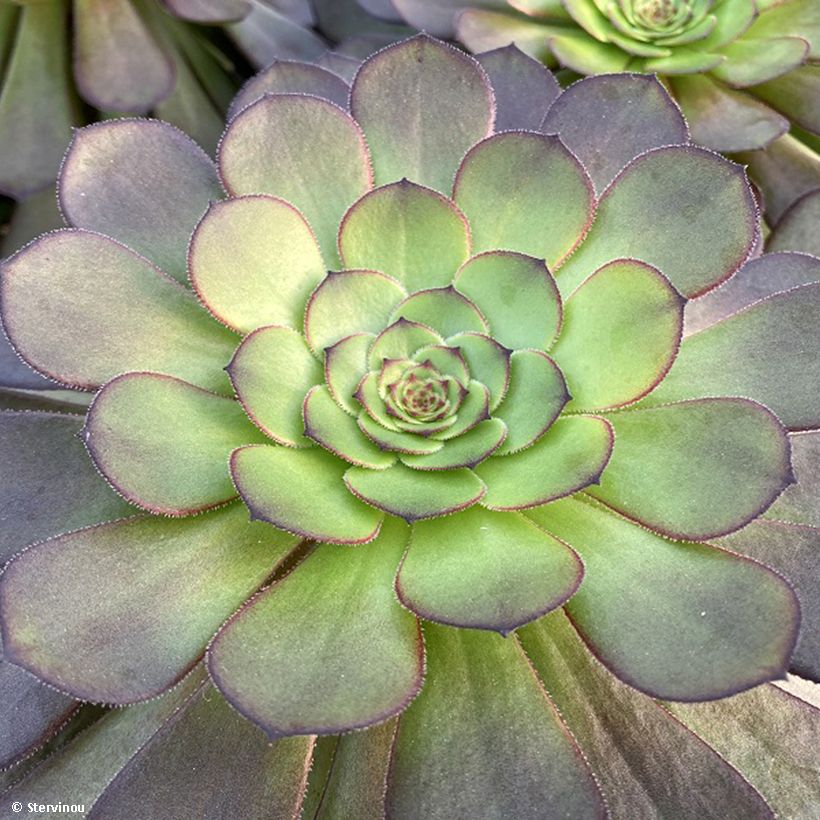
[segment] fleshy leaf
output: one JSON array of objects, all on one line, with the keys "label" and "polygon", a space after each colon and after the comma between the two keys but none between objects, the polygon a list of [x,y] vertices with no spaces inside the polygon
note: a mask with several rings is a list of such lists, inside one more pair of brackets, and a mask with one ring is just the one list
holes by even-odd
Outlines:
[{"label": "fleshy leaf", "polygon": [[489,459],[478,466],[475,472],[487,486],[487,493],[481,503],[490,509],[513,510],[538,506],[575,492],[591,484],[597,483],[610,458],[614,439],[612,427],[606,420],[591,416],[566,416],[557,420],[537,442],[527,449],[507,456]]},{"label": "fleshy leaf", "polygon": [[625,71],[631,60],[631,55],[609,43],[601,43],[589,37],[586,33],[569,29],[549,39],[549,48],[562,66],[580,74],[588,75],[607,74]]},{"label": "fleshy leaf", "polygon": [[371,187],[372,175],[367,146],[360,128],[347,113],[334,104],[320,98],[303,95],[269,95],[248,106],[230,122],[220,145],[218,159],[219,169],[226,188],[233,195],[268,193],[288,201],[301,211],[317,236],[325,260],[329,267],[336,267],[336,235],[340,220],[350,205]]},{"label": "fleshy leaf", "polygon": [[447,341],[447,345],[458,349],[466,362],[473,378],[486,386],[490,392],[490,410],[496,409],[503,399],[509,386],[511,366],[510,365],[511,351],[490,337],[482,334],[474,333],[466,333],[450,337]]},{"label": "fleshy leaf", "polygon": [[71,226],[100,232],[122,242],[153,261],[160,269],[182,282],[187,282],[186,248],[192,231],[212,200],[222,198],[223,194],[213,162],[189,137],[170,125],[158,121],[125,119],[99,123],[76,131],[61,169],[59,187],[61,209]]},{"label": "fleshy leaf", "polygon": [[[463,0],[392,0],[394,6],[409,25],[439,37],[452,37],[454,33],[454,20],[457,10],[465,5]],[[497,8],[504,5],[504,0],[473,0],[472,6],[482,8],[482,7]]]},{"label": "fleshy leaf", "polygon": [[637,258],[657,268],[687,297],[694,297],[711,289],[733,274],[744,262],[756,244],[758,232],[756,204],[742,167],[704,149],[692,146],[671,146],[650,151],[638,157],[619,174],[600,199],[594,224],[582,245],[556,275],[562,294],[570,293],[591,271],[620,256]]},{"label": "fleshy leaf", "polygon": [[789,435],[792,453],[792,463],[797,483],[788,488],[784,492],[767,511],[765,517],[788,522],[810,525],[820,528],[820,472],[817,465],[820,465],[820,430]]},{"label": "fleshy leaf", "polygon": [[607,417],[614,428],[616,446],[598,487],[590,487],[589,493],[635,521],[672,538],[703,540],[735,531],[760,515],[789,484],[793,483],[788,438],[779,421],[766,407],[743,398],[705,399],[611,414]]},{"label": "fleshy leaf", "polygon": [[305,336],[312,350],[318,354],[348,336],[360,332],[378,333],[386,326],[393,310],[407,294],[402,286],[390,276],[373,270],[346,270],[338,273],[329,273],[311,295],[304,314]]},{"label": "fleshy leaf", "polygon": [[413,525],[409,546],[396,579],[396,591],[403,604],[425,619],[460,627],[490,629],[505,634],[561,605],[575,592],[581,582],[583,568],[577,556],[565,545],[540,530],[528,520],[516,514],[497,513],[475,506],[463,512],[438,520],[417,522]]},{"label": "fleshy leaf", "polygon": [[429,623],[425,625],[428,670],[425,685],[418,698],[400,718],[387,784],[387,817],[423,817],[427,820],[451,820],[456,817],[514,817],[520,820],[535,820],[546,815],[584,820],[607,816],[595,783],[581,755],[515,639],[472,630],[453,629]]},{"label": "fleshy leaf", "polygon": [[687,127],[680,111],[656,77],[641,74],[584,77],[564,91],[549,109],[539,129],[545,133],[558,135],[562,141],[581,161],[599,192],[605,189],[620,170],[642,152],[661,146],[688,142]]},{"label": "fleshy leaf", "polygon": [[585,280],[566,301],[562,333],[552,351],[555,360],[566,375],[572,400],[568,410],[597,410],[624,405],[637,400],[652,390],[670,369],[679,346],[683,324],[684,299],[657,269],[636,260],[616,260],[601,267]]},{"label": "fleshy leaf", "polygon": [[820,407],[813,394],[805,385],[820,383],[820,356],[817,350],[818,336],[815,331],[820,321],[820,284],[810,284],[771,296],[701,331],[685,338],[673,367],[658,389],[644,400],[647,405],[707,396],[744,396],[758,401],[770,408],[789,429],[806,429],[820,426]]},{"label": "fleshy leaf", "polygon": [[246,196],[212,204],[194,232],[189,249],[190,280],[199,297],[216,318],[244,335],[264,325],[279,324],[301,331],[308,297],[325,275],[325,266],[314,235],[302,215],[287,202],[268,196]]},{"label": "fleshy leaf", "polygon": [[466,151],[479,140],[491,133],[495,111],[493,93],[485,74],[476,61],[452,47],[422,34],[375,53],[364,62],[354,81],[351,94],[351,111],[362,127],[373,154],[376,183],[381,185],[407,177],[412,181],[445,193],[450,190],[454,173]]},{"label": "fleshy leaf", "polygon": [[571,545],[580,555],[585,565],[584,583],[567,605],[568,614],[596,656],[621,680],[651,696],[682,701],[701,701],[730,695],[783,675],[796,640],[799,617],[798,601],[785,581],[763,565],[706,544],[671,542],[594,504],[569,497],[526,513],[549,533]]},{"label": "fleshy leaf", "polygon": [[451,286],[415,292],[396,307],[391,316],[391,321],[402,318],[423,324],[435,330],[443,336],[449,336],[464,332],[475,332],[484,333],[488,329],[483,315],[476,305]]},{"label": "fleshy leaf", "polygon": [[371,506],[411,522],[443,515],[467,508],[479,501],[486,491],[483,483],[467,468],[423,473],[398,463],[384,471],[374,471],[352,466],[345,474],[343,479],[351,492]]},{"label": "fleshy leaf", "polygon": [[[492,8],[504,8],[503,12],[475,8],[480,4],[474,0],[470,7],[462,8],[456,15],[456,36],[458,41],[475,54],[503,47],[513,43],[527,55],[551,66],[556,65],[556,60],[549,48],[549,36],[559,29],[543,25],[540,21],[518,15],[514,16],[505,12],[509,11],[508,2],[493,0],[485,0],[486,4]],[[463,6],[464,0],[459,3]]]},{"label": "fleshy leaf", "polygon": [[342,481],[349,464],[319,448],[301,450],[261,445],[238,449],[231,457],[231,471],[238,490],[254,519],[266,521],[279,528],[316,541],[349,544],[360,544],[371,540],[378,534],[383,516],[380,512],[360,502],[349,493]]},{"label": "fleshy leaf", "polygon": [[386,428],[363,411],[357,419],[358,426],[367,437],[383,449],[413,455],[423,455],[437,453],[443,449],[443,442],[412,434]]},{"label": "fleshy leaf", "polygon": [[371,369],[379,369],[384,359],[411,359],[414,353],[419,349],[426,346],[442,344],[443,340],[441,336],[431,329],[419,323],[400,318],[388,327],[376,338],[371,347],[368,357],[369,364]]},{"label": "fleshy leaf", "polygon": [[521,254],[504,251],[492,251],[475,256],[462,266],[456,277],[455,284],[458,291],[467,295],[479,308],[489,323],[492,337],[501,344],[512,349],[525,348],[548,349],[558,332],[562,316],[561,302],[555,282],[542,261]]},{"label": "fleshy leaf", "polygon": [[663,707],[620,682],[599,664],[574,630],[563,612],[556,613],[519,631],[519,639],[596,774],[607,801],[611,816],[719,818],[738,815],[759,820],[772,820],[772,815],[764,799],[745,779],[695,733],[670,716]]},{"label": "fleshy leaf", "polygon": [[345,267],[379,270],[392,276],[404,285],[411,294],[419,289],[449,286],[457,269],[469,254],[470,244],[469,228],[465,218],[453,202],[438,192],[403,179],[375,189],[366,194],[352,206],[343,219],[338,238],[340,255]]},{"label": "fleshy leaf", "polygon": [[391,585],[409,534],[405,525],[391,518],[375,542],[349,550],[333,546],[319,546],[296,569],[262,593],[231,619],[213,642],[208,655],[208,668],[215,682],[234,707],[263,728],[271,738],[296,734],[330,734],[374,724],[404,709],[422,685],[424,654],[421,632],[415,618],[398,605]]},{"label": "fleshy leaf", "polygon": [[230,614],[258,589],[298,540],[261,524],[248,525],[246,509],[236,504],[195,517],[173,521],[155,517],[122,520],[55,537],[21,554],[7,568],[0,583],[0,599],[6,656],[46,681],[83,699],[122,704],[155,696],[181,679],[201,657],[210,638]]},{"label": "fleshy leaf", "polygon": [[272,326],[259,329],[245,338],[237,350],[228,368],[228,372],[238,397],[250,417],[264,432],[278,443],[289,447],[304,447],[310,445],[303,435],[302,406],[308,390],[322,382],[322,367],[312,355],[301,335],[289,328]]},{"label": "fleshy leaf", "polygon": [[[289,738],[270,745],[263,733],[236,713],[211,685],[206,685],[135,754],[108,785],[88,813],[89,820],[129,820],[141,816],[159,820],[177,820],[181,817],[205,817],[217,806],[226,815],[252,820],[292,818],[298,814],[302,801],[314,743],[313,738]],[[192,772],[195,776],[182,777],[181,772]]]},{"label": "fleshy leaf", "polygon": [[489,404],[490,396],[488,388],[475,380],[471,380],[468,386],[462,404],[459,406],[455,422],[440,432],[433,433],[434,437],[445,441],[452,440],[473,429],[483,421],[489,419]]},{"label": "fleshy leaf", "polygon": [[226,393],[229,388],[223,369],[236,344],[236,337],[209,318],[192,295],[132,251],[106,237],[85,231],[65,230],[42,236],[2,264],[2,313],[5,330],[23,358],[44,373],[68,385],[84,388],[96,387],[121,372],[132,370],[151,370],[173,375],[204,388]]},{"label": "fleshy leaf", "polygon": [[341,340],[325,350],[325,381],[332,396],[340,407],[352,415],[357,416],[360,411],[360,405],[354,397],[360,382],[367,370],[367,354],[374,339],[372,334],[356,333]]},{"label": "fleshy leaf", "polygon": [[323,447],[351,464],[377,470],[387,468],[395,462],[395,456],[380,449],[365,436],[357,425],[356,420],[339,407],[333,399],[327,387],[318,385],[310,390],[306,396],[303,409],[304,417],[305,435]]},{"label": "fleshy leaf", "polygon": [[242,408],[236,401],[219,396],[172,377],[149,373],[131,372],[110,380],[97,395],[89,410],[83,435],[95,465],[117,491],[134,504],[157,514],[186,515],[222,504],[236,495],[227,466],[228,455],[242,444],[264,443],[266,439],[249,421]]},{"label": "fleshy leaf", "polygon": [[550,357],[540,351],[530,350],[520,350],[513,353],[510,360],[511,371],[509,387],[504,399],[493,415],[506,423],[509,433],[497,454],[502,455],[516,452],[529,446],[545,433],[558,416],[570,397],[562,373]]},{"label": "fleshy leaf", "polygon": [[463,434],[448,441],[446,447],[436,453],[424,455],[403,455],[400,460],[407,466],[420,470],[445,470],[466,467],[474,467],[498,449],[508,433],[505,424],[498,419],[485,419]]},{"label": "fleshy leaf", "polygon": [[[573,250],[586,232],[593,215],[594,197],[591,181],[582,166],[557,137],[525,132],[508,132],[490,137],[472,148],[460,164],[453,189],[453,199],[466,215],[471,227],[474,253],[501,248],[520,252],[545,260],[549,267],[556,265]],[[514,198],[508,194],[515,190]]]},{"label": "fleshy leaf", "polygon": [[820,241],[815,227],[820,219],[820,190],[814,190],[804,195],[795,201],[777,223],[775,229],[768,242],[767,250],[771,252],[789,250],[802,252],[820,256]]},{"label": "fleshy leaf", "polygon": [[796,37],[769,38],[758,40],[749,36],[728,44],[720,50],[727,59],[712,70],[712,74],[732,87],[743,88],[768,82],[784,75],[801,65],[807,58],[810,46],[808,40]]},{"label": "fleshy leaf", "polygon": [[250,0],[161,0],[162,4],[174,15],[186,20],[205,24],[214,23],[223,23],[241,19],[249,12],[252,7]]}]

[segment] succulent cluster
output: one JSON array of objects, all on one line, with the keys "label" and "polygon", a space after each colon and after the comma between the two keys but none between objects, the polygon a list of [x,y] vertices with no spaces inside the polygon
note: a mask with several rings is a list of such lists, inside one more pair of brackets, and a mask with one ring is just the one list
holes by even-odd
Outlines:
[{"label": "succulent cluster", "polygon": [[[86,417],[7,412],[0,416],[8,462],[17,466],[0,601],[7,685],[35,707],[17,717],[3,754],[16,761],[54,733],[79,701],[118,705],[0,796],[2,808],[23,796],[84,800],[92,818],[224,816],[454,818],[810,816],[820,781],[810,750],[819,725],[817,709],[769,683],[791,667],[812,678],[818,674],[816,576],[812,576],[818,412],[820,260],[796,252],[761,256],[758,209],[742,167],[691,143],[684,118],[659,81],[638,73],[585,79],[563,92],[544,67],[510,47],[473,58],[424,35],[387,47],[365,60],[352,83],[316,64],[278,62],[249,83],[236,100],[214,162],[187,136],[162,122],[125,118],[76,131],[60,172],[60,205],[70,227],[41,236],[3,263],[0,290],[4,328],[21,358],[48,378],[94,396]],[[774,770],[759,759],[786,720],[800,725]],[[760,728],[752,739],[743,727],[754,716]]]}]

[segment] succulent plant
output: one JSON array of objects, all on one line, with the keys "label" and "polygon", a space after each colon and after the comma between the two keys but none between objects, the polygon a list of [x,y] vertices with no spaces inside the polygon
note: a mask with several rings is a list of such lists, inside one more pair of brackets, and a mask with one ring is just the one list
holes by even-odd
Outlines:
[{"label": "succulent plant", "polygon": [[431,2],[427,0],[393,0],[393,4],[412,24],[438,34],[454,36],[476,53],[514,42],[530,54],[583,75],[625,71],[658,73],[684,110],[695,141],[724,153],[752,152],[742,157],[767,195],[767,212],[775,222],[793,201],[812,187],[820,187],[820,158],[816,138],[820,130],[820,5],[813,0],[500,0]]},{"label": "succulent plant", "polygon": [[[0,807],[21,799],[83,803],[90,818],[271,817],[518,818],[808,816],[820,788],[820,768],[811,755],[820,725],[818,709],[771,683],[791,668],[817,678],[816,491],[819,259],[795,252],[759,257],[758,212],[742,167],[690,143],[682,115],[655,78],[639,75],[595,77],[562,93],[541,65],[510,49],[477,60],[421,35],[367,58],[349,90],[338,76],[313,64],[278,63],[246,88],[221,140],[216,166],[188,137],[160,121],[116,120],[77,131],[62,166],[59,198],[70,227],[41,236],[2,265],[3,327],[24,361],[67,387],[96,392],[86,418],[41,413],[3,413],[8,564],[0,582],[6,700],[33,705],[10,716],[4,759],[16,761],[44,741],[80,702],[118,705],[38,765],[25,764]],[[549,108],[555,135],[534,131]]]}]

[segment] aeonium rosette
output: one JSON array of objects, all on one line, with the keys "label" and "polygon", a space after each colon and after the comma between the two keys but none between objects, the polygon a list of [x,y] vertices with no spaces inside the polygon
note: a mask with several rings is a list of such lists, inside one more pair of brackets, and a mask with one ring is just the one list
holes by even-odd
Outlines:
[{"label": "aeonium rosette", "polygon": [[[96,391],[82,435],[96,467],[125,499],[148,513],[60,535],[18,555],[0,585],[5,649],[12,661],[78,698],[121,704],[148,699],[178,682],[206,652],[211,679],[229,702],[273,737],[341,733],[403,713],[393,749],[388,800],[396,816],[410,816],[428,801],[445,817],[466,789],[482,811],[495,800],[517,818],[547,800],[572,817],[599,815],[603,805],[588,770],[532,673],[522,641],[543,677],[548,643],[585,641],[612,672],[644,693],[681,702],[719,698],[781,675],[794,648],[799,613],[794,591],[768,566],[704,542],[739,529],[760,515],[793,480],[787,430],[817,426],[817,410],[793,377],[816,382],[818,361],[790,339],[817,311],[816,267],[807,266],[800,287],[753,304],[743,289],[683,341],[684,305],[733,276],[757,247],[758,214],[742,168],[689,142],[681,115],[654,78],[607,76],[558,97],[563,127],[557,136],[529,130],[516,96],[502,93],[523,70],[549,100],[556,96],[541,67],[505,53],[489,69],[440,42],[421,36],[383,50],[362,64],[347,101],[337,78],[320,68],[277,64],[250,85],[222,140],[216,166],[182,134],[157,121],[116,121],[79,130],[63,164],[59,196],[71,228],[42,236],[4,264],[2,319],[24,360],[66,385]],[[479,787],[482,756],[452,762],[442,739],[470,724],[476,741],[493,736],[493,764],[510,786],[501,795]],[[627,101],[614,130],[586,126],[605,117],[614,99]],[[446,768],[449,798],[427,781]],[[511,731],[494,732],[495,712]]]}]

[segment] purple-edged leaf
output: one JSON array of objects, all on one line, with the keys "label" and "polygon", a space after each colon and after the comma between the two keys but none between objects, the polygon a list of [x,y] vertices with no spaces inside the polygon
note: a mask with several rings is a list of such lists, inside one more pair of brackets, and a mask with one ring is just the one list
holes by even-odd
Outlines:
[{"label": "purple-edged leaf", "polygon": [[[470,7],[463,8],[456,15],[456,39],[473,53],[480,53],[514,44],[529,56],[552,67],[556,66],[557,61],[551,50],[551,42],[550,35],[558,33],[558,29],[537,20],[517,14],[510,14],[510,2],[495,2],[490,5],[503,11]],[[566,27],[559,30],[566,31]]]},{"label": "purple-edged leaf", "polygon": [[700,331],[762,299],[798,286],[820,281],[820,259],[803,253],[774,252],[750,260],[731,278],[718,288],[698,299],[687,302],[684,314],[684,335],[691,335]]},{"label": "purple-edged leaf", "polygon": [[425,619],[454,626],[495,630],[505,634],[561,605],[577,590],[584,570],[579,559],[566,545],[543,532],[522,516],[514,513],[495,513],[477,506],[466,511],[438,520],[417,522],[413,525],[409,546],[396,579],[396,591],[403,604]]},{"label": "purple-edged leaf", "polygon": [[395,308],[391,315],[391,321],[401,318],[424,324],[444,336],[449,336],[471,332],[486,333],[488,329],[486,321],[482,313],[473,302],[451,286],[415,292]]},{"label": "purple-edged leaf", "polygon": [[455,285],[458,291],[468,296],[478,306],[489,324],[492,337],[501,344],[512,349],[525,348],[548,349],[558,332],[562,318],[562,307],[556,284],[542,260],[507,251],[492,251],[473,257],[460,268],[456,276]]},{"label": "purple-edged leaf", "polygon": [[144,114],[169,95],[174,87],[175,75],[173,63],[159,43],[154,39],[148,26],[137,11],[137,7],[128,0],[74,0],[73,9],[75,42],[74,47],[74,74],[78,90],[85,100],[96,108],[107,111]]},{"label": "purple-edged leaf", "polygon": [[[757,85],[750,91],[758,97],[785,115],[794,123],[814,133],[820,132],[820,115],[817,110],[817,100],[820,93],[820,66],[814,64],[803,66],[763,85]],[[798,41],[805,46],[807,41]]]},{"label": "purple-edged leaf", "polygon": [[481,499],[487,489],[476,475],[466,468],[432,472],[423,472],[397,464],[384,471],[374,471],[352,466],[344,475],[344,481],[349,490],[369,505],[410,522],[436,517],[461,510],[471,506]]},{"label": "purple-edged leaf", "polygon": [[492,90],[484,72],[476,61],[445,43],[420,35],[379,51],[364,62],[354,81],[351,96],[351,111],[362,127],[373,155],[376,182],[381,185],[407,177],[412,181],[445,193],[449,192],[454,174],[465,152],[479,140],[491,133],[495,110]]},{"label": "purple-edged leaf", "polygon": [[252,601],[224,627],[209,649],[208,666],[215,683],[233,706],[264,729],[270,738],[298,734],[332,734],[377,723],[404,709],[421,688],[424,652],[421,632],[415,618],[398,605],[391,585],[409,534],[405,525],[389,518],[377,540],[350,550],[332,546],[319,546],[296,569]]},{"label": "purple-edged leaf", "polygon": [[307,301],[312,291],[325,275],[325,266],[315,237],[303,216],[290,203],[268,196],[246,196],[212,204],[194,231],[188,253],[189,274],[191,283],[201,300],[216,318],[241,333],[248,333],[264,325],[277,324],[301,330]]},{"label": "purple-edged leaf", "polygon": [[511,368],[510,361],[512,352],[489,336],[476,333],[464,333],[449,338],[446,343],[449,347],[457,348],[466,362],[472,377],[487,387],[490,393],[490,409],[495,410],[503,399],[509,386]]},{"label": "purple-edged leaf", "polygon": [[82,230],[66,230],[45,235],[3,263],[1,288],[3,325],[15,347],[25,360],[52,378],[71,386],[90,389],[127,370],[149,370],[174,375],[206,389],[227,392],[230,388],[223,370],[236,344],[236,337],[209,318],[192,295],[129,249],[104,236]]},{"label": "purple-edged leaf", "polygon": [[820,767],[816,756],[817,738],[820,733],[820,709],[773,685],[767,685],[728,699],[702,704],[668,704],[667,708],[733,765],[764,795],[778,817],[809,817],[816,809],[818,791],[820,787]]},{"label": "purple-edged leaf", "polygon": [[271,326],[259,329],[245,338],[228,366],[228,372],[236,394],[253,422],[278,444],[291,447],[306,447],[310,444],[304,437],[302,410],[304,400],[309,388],[322,383],[322,367],[312,355],[301,335],[292,329],[278,326]]},{"label": "purple-edged leaf", "polygon": [[249,524],[241,503],[195,517],[172,521],[157,517],[127,519],[56,537],[26,551],[9,564],[0,583],[0,602],[6,658],[78,698],[109,703],[127,703],[155,696],[181,679],[203,654],[206,644],[227,617],[256,591],[297,543],[297,538],[260,524]]},{"label": "purple-edged leaf", "polygon": [[203,390],[178,379],[151,373],[128,373],[110,380],[96,396],[88,412],[83,437],[96,466],[115,489],[129,501],[153,513],[178,516],[192,514],[224,503],[236,496],[227,465],[229,454],[243,444],[264,443],[268,439],[249,421],[239,402]]},{"label": "purple-edged leaf", "polygon": [[318,239],[326,264],[332,268],[336,267],[336,236],[339,222],[350,205],[371,187],[372,177],[368,149],[360,128],[347,113],[332,103],[317,97],[296,94],[266,96],[247,107],[229,123],[219,148],[218,162],[221,176],[228,191],[234,195],[265,193],[280,197],[298,208],[308,221]]},{"label": "purple-edged leaf", "polygon": [[231,458],[231,470],[237,489],[251,512],[252,519],[262,520],[302,537],[322,542],[360,544],[372,540],[378,533],[383,517],[381,513],[355,499],[346,488],[343,478],[349,464],[319,448],[301,450],[263,445],[246,447],[235,451]]},{"label": "purple-edged leaf", "polygon": [[350,91],[349,85],[339,76],[331,71],[314,64],[283,60],[275,60],[270,66],[250,79],[242,88],[231,103],[227,117],[231,119],[244,108],[267,94],[306,94],[323,98],[342,108],[347,108]]},{"label": "purple-edged leaf", "polygon": [[343,339],[325,351],[325,380],[330,393],[339,406],[355,417],[361,412],[361,406],[354,396],[363,377],[368,372],[367,353],[375,337],[371,334],[357,333]]},{"label": "purple-edged leaf", "polygon": [[579,552],[585,567],[584,583],[567,605],[568,614],[594,653],[619,679],[654,697],[685,701],[701,701],[725,696],[783,676],[797,638],[800,605],[788,584],[765,566],[709,545],[669,541],[588,501],[570,497],[527,512],[528,517]]},{"label": "purple-edged leaf", "polygon": [[[591,182],[583,167],[558,138],[527,132],[509,132],[495,135],[473,147],[461,162],[453,189],[453,198],[468,218],[472,232],[474,253],[501,248],[520,252],[545,260],[550,268],[560,262],[574,249],[585,233],[593,216],[594,198]],[[515,190],[514,198],[508,194]]]},{"label": "purple-edged leaf", "polygon": [[356,333],[378,333],[385,328],[395,307],[406,297],[406,291],[398,281],[386,274],[373,270],[347,270],[340,272],[330,272],[316,288],[310,297],[304,315],[305,337],[312,350],[318,354],[345,338]]},{"label": "purple-edged leaf", "polygon": [[412,455],[423,455],[436,453],[441,451],[443,447],[443,442],[408,433],[387,428],[364,411],[358,415],[357,423],[362,432],[372,441],[382,449]]},{"label": "purple-edged leaf", "polygon": [[570,292],[593,270],[618,257],[635,257],[657,268],[685,295],[691,298],[711,289],[733,274],[749,256],[758,239],[757,208],[743,168],[705,149],[692,146],[671,146],[650,151],[638,157],[620,173],[601,196],[595,221],[581,246],[558,272],[557,281],[563,295]]},{"label": "purple-edged leaf", "polygon": [[441,336],[431,329],[419,323],[399,318],[377,336],[370,348],[368,359],[370,370],[378,370],[385,359],[411,359],[416,351],[423,347],[442,344],[443,340]]},{"label": "purple-edged leaf", "polygon": [[489,419],[490,415],[489,411],[490,395],[488,388],[475,380],[468,382],[466,395],[458,409],[456,421],[439,432],[433,433],[433,437],[444,441],[455,440],[467,432],[472,430],[483,421]]},{"label": "purple-edged leaf", "polygon": [[758,16],[749,32],[749,36],[766,38],[771,36],[778,37],[782,36],[803,37],[811,41],[811,50],[808,56],[810,60],[817,60],[820,56],[820,8],[811,0],[792,0],[788,2],[778,2],[778,0],[762,0],[758,5],[765,13]]},{"label": "purple-edged leaf", "polygon": [[523,129],[533,131],[538,131],[548,109],[560,92],[560,87],[554,76],[539,62],[525,54],[513,44],[479,54],[475,57],[487,73],[493,89],[497,107],[495,125],[495,131]]},{"label": "purple-edged leaf", "polygon": [[714,67],[711,74],[732,87],[740,88],[757,87],[761,84],[776,83],[777,79],[790,74],[805,62],[809,54],[810,46],[808,40],[802,37],[774,37],[758,39],[748,35],[722,47],[721,52],[726,60]]},{"label": "purple-edged leaf", "polygon": [[454,818],[511,817],[526,820],[549,817],[570,817],[577,820],[606,817],[606,811],[595,783],[579,751],[534,673],[517,640],[474,630],[453,629],[429,623],[424,626],[427,651],[427,679],[420,695],[400,719],[387,782],[387,817],[423,817],[427,820],[450,820]]},{"label": "purple-edged leaf", "polygon": [[166,123],[142,120],[112,120],[76,131],[61,170],[59,189],[61,208],[71,226],[100,232],[120,241],[152,260],[163,271],[183,282],[187,281],[186,250],[191,233],[212,200],[224,196],[213,163],[189,137]]},{"label": "purple-edged leaf", "polygon": [[787,489],[767,511],[764,517],[783,521],[810,525],[820,528],[820,469],[820,431],[812,431],[789,435],[792,453],[792,462],[796,483]]},{"label": "purple-edged leaf", "polygon": [[475,472],[487,486],[487,492],[481,504],[491,509],[502,510],[515,510],[538,506],[575,492],[599,481],[611,455],[614,441],[612,427],[606,420],[591,416],[566,416],[558,419],[536,443],[523,451],[502,457],[491,458],[476,467]]},{"label": "purple-edged leaf", "polygon": [[508,428],[508,435],[498,452],[499,455],[513,453],[531,445],[544,434],[557,417],[570,398],[563,375],[553,360],[544,353],[534,350],[518,350],[513,353],[510,360],[510,376],[509,387],[503,400],[493,415],[503,421]]},{"label": "purple-edged leaf", "polygon": [[469,227],[464,216],[451,200],[437,192],[403,179],[398,182],[382,186],[368,193],[353,205],[345,216],[339,230],[338,242],[341,258],[346,268],[361,268],[381,271],[392,276],[404,285],[410,293],[426,288],[444,287],[450,284],[457,269],[467,258],[470,248]]},{"label": "purple-edged leaf", "polygon": [[503,442],[507,434],[506,425],[498,419],[485,419],[463,434],[449,440],[444,448],[435,453],[423,455],[402,455],[401,460],[405,465],[421,471],[455,469],[465,467],[473,468],[493,453]]},{"label": "purple-edged leaf", "polygon": [[596,410],[621,406],[634,402],[654,389],[671,367],[680,343],[683,324],[684,300],[666,278],[656,269],[639,261],[620,259],[603,266],[585,280],[566,300],[562,332],[551,353],[565,374],[572,399],[568,410]]},{"label": "purple-edged leaf", "polygon": [[252,3],[247,0],[161,0],[162,4],[174,15],[186,20],[199,23],[224,23],[241,19],[252,9]]},{"label": "purple-edged leaf", "polygon": [[590,487],[588,492],[611,507],[655,531],[673,538],[700,540],[716,537],[741,528],[768,508],[775,498],[793,481],[788,436],[779,421],[766,407],[743,398],[697,400],[607,415],[615,431],[615,448],[598,487]]},{"label": "purple-edged leaf", "polygon": [[2,92],[0,96],[0,144],[4,145],[0,158],[0,192],[20,200],[53,184],[76,116],[69,65],[69,43],[66,35],[68,2],[26,4],[21,10],[15,41],[7,64],[4,70]]},{"label": "purple-edged leaf", "polygon": [[662,706],[620,682],[598,663],[574,630],[563,612],[556,613],[519,631],[519,639],[595,772],[606,799],[612,817],[724,818],[738,815],[759,820],[774,820],[764,799],[740,774],[695,733],[670,716]]},{"label": "purple-edged leaf", "polygon": [[288,820],[299,815],[314,744],[314,738],[289,738],[270,745],[264,734],[234,711],[210,684],[201,688],[184,708],[179,711],[136,753],[107,786],[86,816],[91,820],[132,820],[136,817],[150,817],[154,820],[177,820],[181,817],[207,817],[215,811],[246,820]]},{"label": "purple-edged leaf", "polygon": [[550,108],[539,128],[545,133],[558,135],[564,143],[582,162],[598,191],[603,191],[621,169],[642,152],[664,145],[688,142],[688,130],[679,109],[656,77],[640,74],[618,74],[589,77],[579,80],[562,93]]},{"label": "purple-edged leaf", "polygon": [[771,296],[683,340],[678,357],[662,384],[643,403],[647,405],[707,396],[744,396],[758,401],[770,408],[790,430],[820,427],[820,408],[812,391],[804,386],[820,383],[820,355],[817,348],[820,338],[816,332],[820,318],[820,284],[809,284]]},{"label": "purple-edged leaf", "polygon": [[348,83],[352,83],[356,73],[361,64],[361,60],[335,51],[327,51],[315,60],[315,65],[327,69],[343,79]]},{"label": "purple-edged leaf", "polygon": [[790,665],[791,669],[804,676],[816,680],[820,679],[820,527],[761,518],[720,541],[721,546],[762,562],[783,574],[793,586],[801,607],[801,631]]},{"label": "purple-edged leaf", "polygon": [[768,241],[767,251],[782,251],[786,250],[797,251],[820,256],[820,240],[818,236],[817,225],[820,220],[820,190],[813,190],[796,200],[778,221],[774,230]]}]

